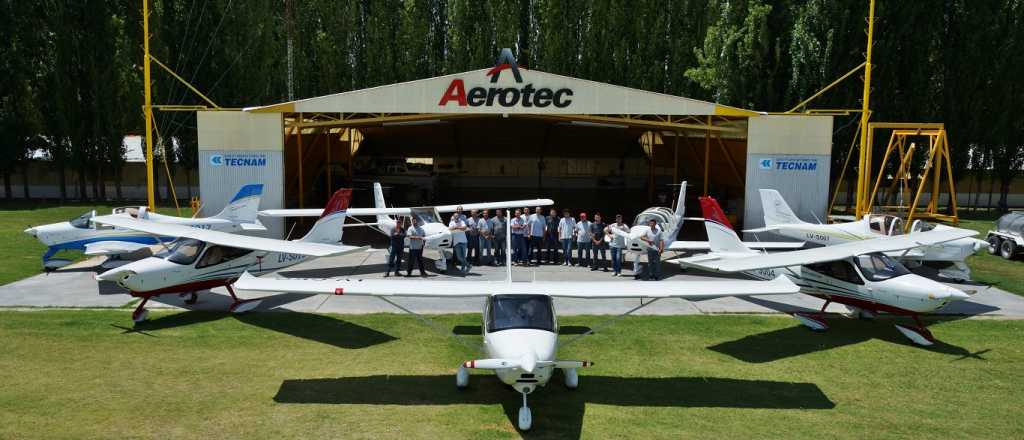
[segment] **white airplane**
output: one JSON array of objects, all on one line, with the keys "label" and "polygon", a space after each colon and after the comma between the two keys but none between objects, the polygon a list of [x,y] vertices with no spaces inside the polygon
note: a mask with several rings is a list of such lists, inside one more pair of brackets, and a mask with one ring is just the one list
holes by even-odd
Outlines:
[{"label": "white airplane", "polygon": [[814,330],[823,331],[829,327],[821,317],[829,303],[835,302],[846,305],[857,317],[872,318],[880,311],[912,317],[918,326],[912,327],[896,324],[896,328],[911,341],[920,345],[932,345],[935,337],[920,323],[919,314],[936,311],[950,302],[969,298],[967,293],[912,273],[885,253],[904,252],[919,247],[944,243],[973,235],[978,232],[952,228],[943,230],[935,230],[900,236],[859,240],[836,245],[768,255],[751,249],[742,243],[734,231],[723,224],[724,214],[716,201],[709,197],[702,197],[701,202],[704,209],[705,225],[711,246],[710,254],[680,259],[679,264],[707,270],[732,273],[740,272],[756,279],[772,279],[784,274],[801,287],[801,292],[826,300],[819,315],[795,313],[795,317],[804,325]]},{"label": "white airplane", "polygon": [[150,298],[164,294],[190,295],[184,302],[192,305],[197,299],[196,291],[225,286],[234,301],[229,310],[235,314],[250,311],[259,305],[260,300],[240,301],[230,285],[244,272],[264,273],[297,264],[310,258],[345,254],[366,249],[362,247],[340,245],[346,212],[351,196],[351,189],[341,189],[335,192],[312,229],[301,239],[292,241],[240,235],[173,224],[162,223],[116,215],[96,217],[93,222],[158,236],[181,237],[170,245],[166,256],[145,258],[107,271],[96,276],[97,281],[111,281],[130,291],[131,296],[143,298],[131,316],[136,324],[149,317],[145,305]]},{"label": "white airplane", "polygon": [[[846,223],[820,224],[806,222],[798,218],[778,191],[771,189],[760,189],[766,227],[743,231],[752,233],[763,232],[771,232],[799,240],[803,240],[822,245],[831,245],[848,242],[903,234],[903,219],[890,215],[870,214],[859,220]],[[970,270],[964,260],[987,246],[987,242],[973,238],[963,238],[935,245],[923,247],[897,256],[902,262],[915,267],[927,261],[945,263],[939,270],[939,275],[956,280],[970,280]],[[910,235],[931,230],[967,230],[916,220],[911,228]]]},{"label": "white airplane", "polygon": [[[440,256],[436,263],[437,270],[444,272],[447,268],[446,250],[451,248],[452,244],[451,232],[448,228],[448,220],[440,215],[454,213],[461,207],[466,214],[473,210],[516,208],[526,206],[532,207],[553,205],[554,201],[550,199],[517,200],[507,201],[419,207],[387,208],[381,185],[375,181],[373,188],[375,208],[349,208],[348,216],[376,216],[376,223],[363,223],[374,228],[389,237],[398,222],[393,216],[418,218],[425,235],[424,249],[437,251]],[[273,209],[261,211],[258,215],[272,217],[299,217],[319,215],[319,209]]]},{"label": "white airplane", "polygon": [[[683,224],[684,220],[703,220],[702,218],[684,217],[687,182],[683,180],[680,184],[679,194],[675,210],[665,207],[651,207],[643,211],[635,217],[633,224],[628,232],[612,229],[613,234],[625,237],[627,241],[627,251],[637,253],[643,253],[652,247],[649,243],[641,239],[650,231],[649,221],[654,220],[661,231],[661,240],[666,243],[665,250],[678,252],[685,251],[698,251],[711,249],[707,241],[684,241],[676,240]],[[758,242],[744,243],[749,246],[757,248],[774,250],[797,249],[804,246],[803,242]],[[606,241],[610,241],[611,237],[606,235]]]},{"label": "white airplane", "polygon": [[[35,237],[49,248],[42,258],[45,269],[56,269],[71,262],[64,259],[50,259],[60,250],[82,250],[88,256],[106,255],[115,256],[130,254],[153,245],[173,240],[174,236],[156,236],[110,225],[98,224],[94,221],[96,214],[95,209],[69,221],[31,227],[23,232]],[[256,217],[263,188],[263,184],[250,184],[242,187],[223,210],[214,216],[205,218],[187,218],[163,215],[148,211],[147,206],[114,208],[112,215],[128,218],[137,218],[160,223],[180,225],[207,230],[231,232],[262,231],[266,230]]]},{"label": "white airplane", "polygon": [[556,369],[562,370],[565,386],[573,390],[580,384],[577,369],[594,365],[590,361],[558,359],[558,326],[552,298],[575,298],[598,299],[627,298],[650,299],[611,321],[635,312],[663,298],[698,300],[727,296],[764,295],[795,293],[798,287],[783,277],[770,281],[739,281],[735,280],[646,283],[636,282],[511,282],[512,265],[508,263],[505,281],[419,281],[370,279],[318,280],[256,278],[244,274],[235,284],[241,289],[268,292],[289,292],[315,294],[368,296],[377,297],[408,313],[416,314],[392,301],[392,297],[484,298],[483,321],[484,358],[465,361],[457,369],[455,385],[461,389],[469,385],[469,369],[492,370],[502,382],[510,386],[522,395],[523,405],[518,412],[518,428],[525,431],[532,427],[532,413],[527,404],[527,395],[546,385],[551,380]]}]

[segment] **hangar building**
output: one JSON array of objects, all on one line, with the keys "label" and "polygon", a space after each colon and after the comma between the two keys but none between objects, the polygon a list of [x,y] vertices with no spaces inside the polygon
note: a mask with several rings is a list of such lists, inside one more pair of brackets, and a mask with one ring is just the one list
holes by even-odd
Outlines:
[{"label": "hangar building", "polygon": [[[548,197],[576,212],[622,213],[628,221],[645,207],[673,205],[680,180],[689,181],[687,215],[700,216],[695,197],[705,193],[715,196],[745,229],[762,226],[758,187],[778,188],[802,218],[826,218],[833,121],[831,116],[774,115],[685,98],[520,68],[504,50],[496,67],[234,111],[198,111],[198,128],[200,192],[205,208],[216,213],[242,184],[261,181],[266,186],[262,208],[321,207],[334,188],[349,186],[368,189],[357,193],[353,206],[371,206],[370,182],[378,180],[389,188],[388,203],[399,206]],[[278,235],[284,235],[283,224],[267,224]]]}]

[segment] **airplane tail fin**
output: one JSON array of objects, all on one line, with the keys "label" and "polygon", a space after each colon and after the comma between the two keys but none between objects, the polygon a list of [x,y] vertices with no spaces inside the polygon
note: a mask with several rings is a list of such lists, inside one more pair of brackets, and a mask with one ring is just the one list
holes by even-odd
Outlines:
[{"label": "airplane tail fin", "polygon": [[762,204],[764,219],[766,226],[773,226],[779,224],[787,224],[806,223],[798,218],[783,198],[779,192],[773,189],[759,189]]},{"label": "airplane tail fin", "polygon": [[240,189],[224,209],[213,217],[215,218],[226,219],[236,223],[256,223],[259,206],[263,189],[263,184],[249,184],[241,187]]},{"label": "airplane tail fin", "polygon": [[708,237],[709,247],[712,252],[741,253],[756,253],[744,244],[733,229],[717,201],[711,197],[700,197],[700,201],[705,219],[705,227]]},{"label": "airplane tail fin", "polygon": [[298,241],[332,244],[337,244],[342,240],[343,228],[346,216],[346,212],[350,205],[352,190],[351,188],[343,188],[336,191],[326,205],[323,212],[311,230],[303,237]]},{"label": "airplane tail fin", "polygon": [[683,219],[685,212],[685,199],[686,197],[687,181],[682,181],[679,188],[679,193],[675,208],[674,215],[675,224],[672,230],[664,232],[666,239],[670,242],[674,241],[678,236],[679,231],[683,224]]},{"label": "airplane tail fin", "polygon": [[[382,209],[387,208],[384,197],[382,187],[379,182],[374,182],[373,185],[374,207]],[[387,223],[392,221],[391,217],[387,215],[377,215],[376,218],[378,223]]]}]

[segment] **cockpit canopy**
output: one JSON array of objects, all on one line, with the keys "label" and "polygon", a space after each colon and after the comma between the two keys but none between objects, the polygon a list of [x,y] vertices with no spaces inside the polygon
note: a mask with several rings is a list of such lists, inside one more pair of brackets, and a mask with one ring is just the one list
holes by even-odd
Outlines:
[{"label": "cockpit canopy", "polygon": [[668,208],[662,207],[652,207],[642,212],[635,217],[633,225],[647,225],[649,220],[654,219],[659,226],[669,223],[673,220],[674,212]]},{"label": "cockpit canopy", "polygon": [[513,329],[532,329],[556,332],[556,324],[551,297],[544,295],[522,295],[512,294],[510,295],[492,295],[488,300],[485,312],[485,322],[488,333]]},{"label": "cockpit canopy", "polygon": [[[910,274],[909,270],[896,260],[882,253],[871,253],[856,256],[856,257],[806,265],[808,269],[828,277],[854,284],[863,285],[865,279],[874,282],[879,282],[905,275]],[[855,264],[860,273],[854,268]]]},{"label": "cockpit canopy", "polygon": [[429,223],[442,223],[441,219],[435,208],[431,207],[418,207],[414,208],[410,208],[410,217],[419,219],[421,225]]},{"label": "cockpit canopy", "polygon": [[903,234],[903,220],[896,216],[880,214],[869,215],[869,225],[872,231],[889,236],[899,235]]},{"label": "cockpit canopy", "polygon": [[73,227],[81,229],[90,229],[91,218],[95,216],[95,211],[90,211],[68,221]]}]

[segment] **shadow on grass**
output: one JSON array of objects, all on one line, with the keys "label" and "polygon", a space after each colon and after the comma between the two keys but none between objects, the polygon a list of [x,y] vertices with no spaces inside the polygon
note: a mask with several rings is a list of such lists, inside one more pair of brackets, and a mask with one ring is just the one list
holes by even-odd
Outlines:
[{"label": "shadow on grass", "polygon": [[[958,360],[969,358],[985,360],[982,355],[990,351],[990,348],[972,352],[966,348],[938,341],[931,347],[917,346],[904,337],[891,325],[897,323],[911,324],[895,318],[889,317],[879,318],[873,321],[857,320],[831,315],[827,318],[830,328],[825,332],[815,332],[800,325],[749,336],[707,347],[709,349],[749,363],[764,363],[862,343],[875,339],[899,345],[903,345],[953,356]],[[929,318],[928,323],[960,319],[956,317]]]},{"label": "shadow on grass", "polygon": [[[835,405],[816,384],[809,383],[785,382],[702,377],[638,378],[606,376],[580,376],[580,389],[571,392],[560,385],[561,377],[554,378],[550,385],[530,395],[529,402],[534,418],[531,432],[519,432],[525,437],[580,438],[586,403],[617,406],[788,409],[833,409]],[[512,425],[516,426],[522,397],[490,375],[472,375],[470,387],[460,390],[456,388],[454,375],[418,376],[379,376],[284,380],[273,400],[278,403],[409,405],[501,404]]]},{"label": "shadow on grass", "polygon": [[329,316],[297,312],[263,313],[234,315],[225,312],[203,311],[183,311],[138,323],[133,328],[111,323],[111,326],[124,330],[124,333],[137,333],[158,338],[160,330],[190,326],[232,317],[246,324],[343,349],[360,349],[397,340],[394,336],[366,327]]}]

